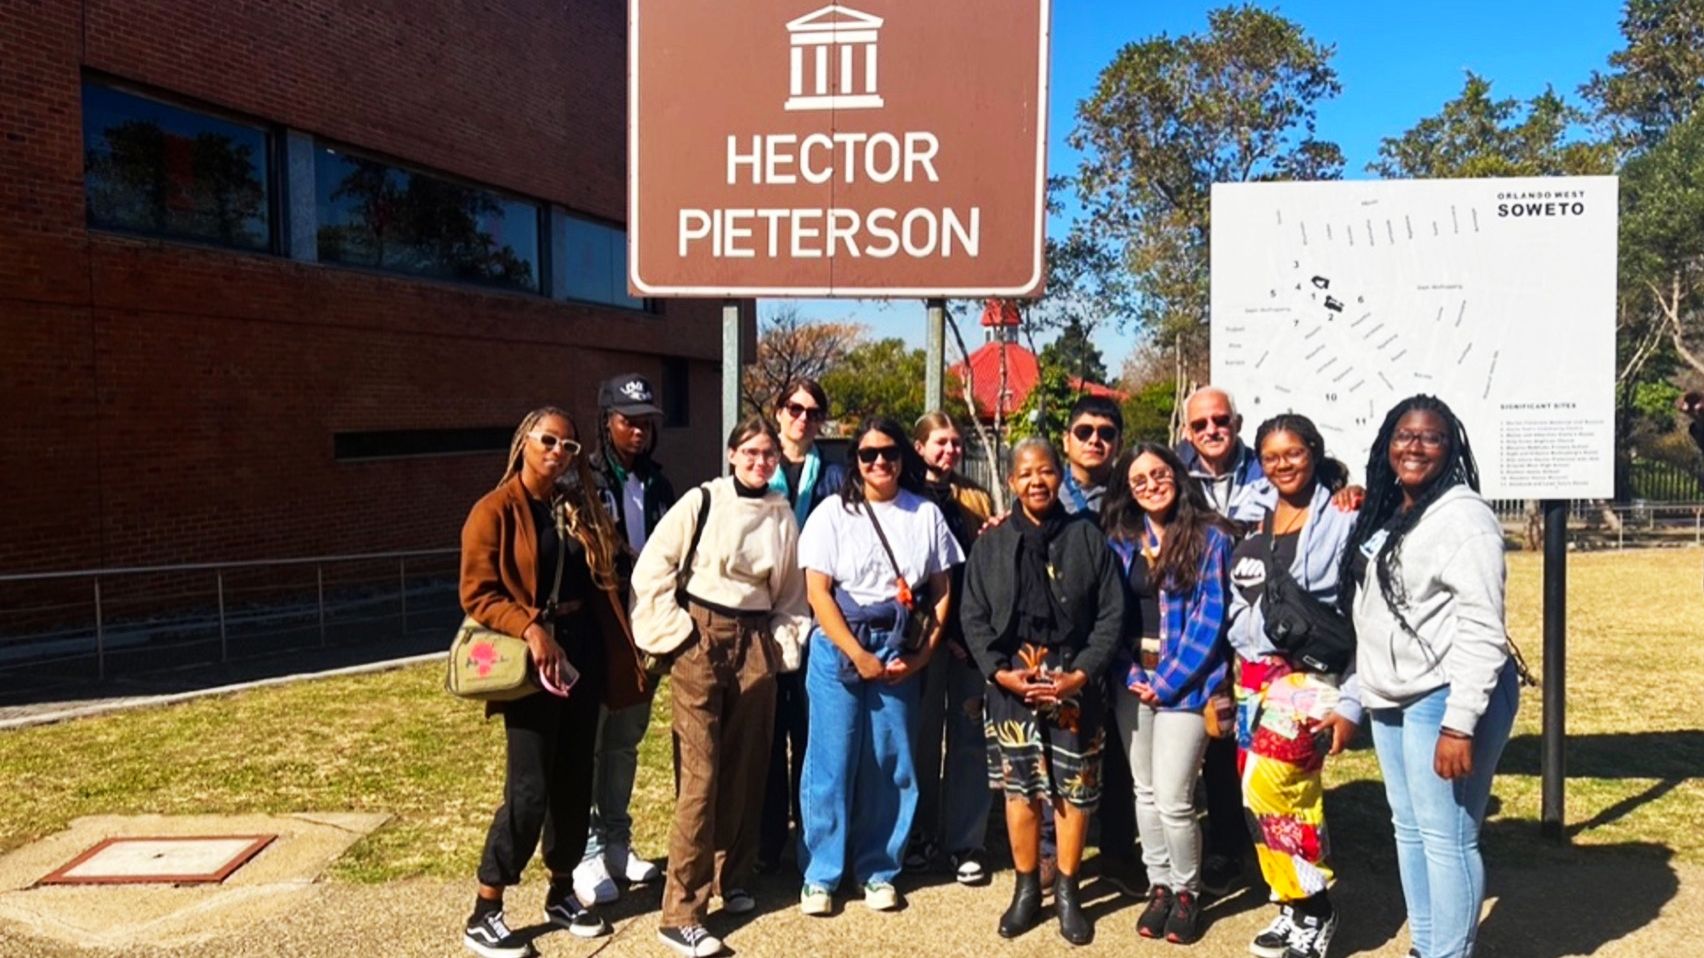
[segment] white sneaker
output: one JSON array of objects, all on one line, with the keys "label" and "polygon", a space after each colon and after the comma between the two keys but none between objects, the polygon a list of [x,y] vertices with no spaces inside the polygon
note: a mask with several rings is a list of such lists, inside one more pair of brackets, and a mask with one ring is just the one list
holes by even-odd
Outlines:
[{"label": "white sneaker", "polygon": [[808,916],[819,916],[828,915],[832,910],[832,896],[828,890],[819,886],[807,885],[802,889],[800,900],[801,913]]},{"label": "white sneaker", "polygon": [[580,863],[573,871],[572,878],[574,893],[583,905],[589,906],[614,902],[619,898],[619,890],[602,856],[595,856]]},{"label": "white sneaker", "polygon": [[659,880],[661,876],[660,870],[654,863],[634,855],[627,844],[612,844],[606,847],[603,858],[607,864],[606,874],[620,876],[632,884],[647,884]]},{"label": "white sneaker", "polygon": [[898,905],[899,901],[896,889],[889,883],[871,881],[864,886],[864,902],[866,907],[874,911],[887,911],[895,909]]}]

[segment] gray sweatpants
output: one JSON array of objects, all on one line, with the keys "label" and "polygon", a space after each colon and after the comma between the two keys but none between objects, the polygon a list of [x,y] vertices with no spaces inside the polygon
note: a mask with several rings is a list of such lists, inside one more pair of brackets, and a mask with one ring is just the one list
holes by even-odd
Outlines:
[{"label": "gray sweatpants", "polygon": [[1150,886],[1163,885],[1175,891],[1198,892],[1202,836],[1194,805],[1194,787],[1208,739],[1200,712],[1158,711],[1141,703],[1137,696],[1121,688],[1114,693],[1117,726],[1129,759],[1134,788],[1135,816]]}]

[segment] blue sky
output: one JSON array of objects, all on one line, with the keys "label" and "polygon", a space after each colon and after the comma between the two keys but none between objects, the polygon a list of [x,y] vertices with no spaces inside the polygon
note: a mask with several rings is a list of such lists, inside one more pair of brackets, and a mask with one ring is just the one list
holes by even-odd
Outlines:
[{"label": "blue sky", "polygon": [[[1346,157],[1346,176],[1363,179],[1383,137],[1398,135],[1460,92],[1467,69],[1493,82],[1493,96],[1528,99],[1551,85],[1572,100],[1593,71],[1604,69],[1607,56],[1620,46],[1621,4],[1615,0],[1435,0],[1423,3],[1315,0],[1264,5],[1301,24],[1311,37],[1337,47],[1333,61],[1344,92],[1319,108],[1318,136],[1339,143]],[[1073,126],[1077,103],[1089,94],[1099,74],[1124,44],[1161,33],[1176,35],[1205,30],[1207,11],[1225,3],[1159,2],[1152,0],[1054,0],[1048,166],[1053,174],[1074,173],[1080,157],[1063,142]],[[877,302],[805,300],[798,303],[804,316],[826,320],[847,318],[867,324],[876,337],[897,336],[922,346],[924,305],[919,301]],[[1134,334],[1105,330],[1096,339],[1114,376],[1135,342]],[[762,301],[765,313],[779,301]]]}]

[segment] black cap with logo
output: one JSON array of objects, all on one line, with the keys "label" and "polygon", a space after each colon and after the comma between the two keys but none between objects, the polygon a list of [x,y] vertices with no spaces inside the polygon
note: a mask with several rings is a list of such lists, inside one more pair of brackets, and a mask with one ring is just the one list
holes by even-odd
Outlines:
[{"label": "black cap with logo", "polygon": [[656,405],[655,393],[649,380],[637,373],[620,374],[607,380],[600,387],[598,400],[600,409],[605,413],[613,411],[628,417],[659,416],[663,415],[661,408]]}]

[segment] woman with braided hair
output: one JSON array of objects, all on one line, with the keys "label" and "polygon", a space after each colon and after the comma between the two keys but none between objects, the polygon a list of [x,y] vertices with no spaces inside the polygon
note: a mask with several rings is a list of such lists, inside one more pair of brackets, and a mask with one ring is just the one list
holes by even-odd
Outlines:
[{"label": "woman with braided hair", "polygon": [[1477,469],[1464,427],[1445,403],[1429,395],[1417,395],[1401,401],[1385,418],[1368,458],[1366,499],[1347,542],[1340,573],[1339,606],[1353,617],[1357,638],[1356,667],[1392,814],[1399,867],[1413,949],[1422,958],[1467,958],[1473,950],[1483,895],[1484,874],[1478,839],[1496,765],[1508,739],[1518,704],[1518,678],[1509,653],[1504,624],[1505,563],[1502,529],[1490,507],[1478,494]]},{"label": "woman with braided hair", "polygon": [[565,411],[548,405],[528,414],[516,430],[501,481],[473,507],[462,532],[460,595],[464,610],[484,627],[523,638],[545,691],[487,708],[504,716],[507,755],[503,801],[491,823],[478,872],[479,891],[462,939],[468,949],[486,958],[523,958],[533,952],[530,943],[510,932],[503,914],[504,889],[517,883],[543,836],[543,857],[550,874],[544,919],[584,938],[608,934],[609,925],[573,897],[571,876],[583,853],[591,794],[593,750],[599,705],[637,702],[644,685],[621,602],[616,559],[619,543],[608,513],[598,502],[573,421]]}]

